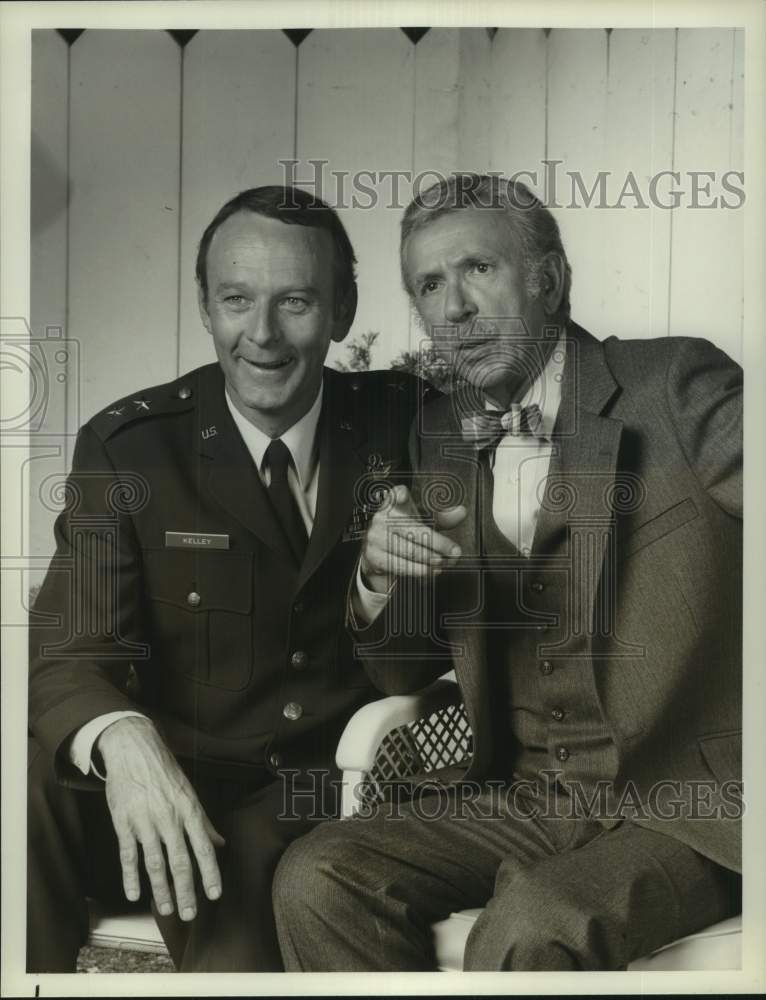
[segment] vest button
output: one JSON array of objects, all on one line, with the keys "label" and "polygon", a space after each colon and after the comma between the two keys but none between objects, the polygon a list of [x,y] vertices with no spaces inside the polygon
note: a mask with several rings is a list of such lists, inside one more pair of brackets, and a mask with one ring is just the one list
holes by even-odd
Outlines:
[{"label": "vest button", "polygon": [[552,718],[556,721],[562,721],[565,715],[564,711],[558,708],[556,708],[551,711]]},{"label": "vest button", "polygon": [[544,675],[550,675],[553,671],[553,665],[549,660],[545,660],[540,663],[539,668],[540,672]]},{"label": "vest button", "polygon": [[290,662],[292,667],[297,670],[302,670],[307,667],[309,660],[308,655],[303,651],[296,651],[291,655]]},{"label": "vest button", "polygon": [[277,768],[281,766],[282,762],[282,758],[280,754],[276,753],[272,753],[269,758],[269,763],[273,768]]},{"label": "vest button", "polygon": [[532,590],[537,593],[541,593],[545,589],[543,583],[539,582],[535,582],[530,585]]},{"label": "vest button", "polygon": [[190,398],[192,394],[191,390],[188,386],[184,386],[179,389],[177,394],[179,399],[185,400]]},{"label": "vest button", "polygon": [[565,761],[569,758],[570,754],[567,748],[562,746],[557,748],[556,756],[559,761]]},{"label": "vest button", "polygon": [[294,604],[293,609],[294,613],[301,614],[304,610],[304,606],[303,602],[299,601]]},{"label": "vest button", "polygon": [[198,607],[201,602],[201,597],[199,593],[193,591],[188,594],[186,599],[188,604],[192,607]]},{"label": "vest button", "polygon": [[292,721],[296,721],[301,718],[303,711],[303,707],[299,704],[295,702],[288,702],[283,708],[283,716]]}]

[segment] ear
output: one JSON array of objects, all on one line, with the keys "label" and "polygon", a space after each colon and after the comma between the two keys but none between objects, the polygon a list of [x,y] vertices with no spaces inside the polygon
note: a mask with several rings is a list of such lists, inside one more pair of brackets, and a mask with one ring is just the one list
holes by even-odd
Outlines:
[{"label": "ear", "polygon": [[563,296],[564,290],[565,268],[562,256],[557,251],[552,251],[545,256],[543,262],[541,280],[540,300],[543,305],[546,315],[555,315],[559,310]]},{"label": "ear", "polygon": [[341,302],[336,314],[332,336],[332,340],[336,342],[341,342],[346,336],[350,329],[355,317],[358,301],[358,292],[355,280],[346,293],[342,302]]},{"label": "ear", "polygon": [[203,324],[208,333],[212,333],[211,327],[211,323],[206,304],[204,292],[201,285],[198,282],[197,287],[197,296],[199,313]]}]

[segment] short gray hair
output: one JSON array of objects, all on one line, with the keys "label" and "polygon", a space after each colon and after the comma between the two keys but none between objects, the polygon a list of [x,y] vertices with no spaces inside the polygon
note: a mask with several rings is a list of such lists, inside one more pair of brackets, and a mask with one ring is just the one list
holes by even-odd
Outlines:
[{"label": "short gray hair", "polygon": [[523,183],[494,174],[457,173],[441,180],[416,196],[407,208],[401,223],[400,257],[403,282],[410,297],[414,293],[408,284],[404,260],[404,249],[410,236],[445,215],[464,208],[501,209],[505,212],[511,227],[518,239],[522,255],[526,290],[533,297],[539,296],[544,257],[551,252],[559,253],[564,263],[564,284],[562,298],[557,315],[565,324],[570,318],[571,268],[564,249],[558,225],[550,210]]}]

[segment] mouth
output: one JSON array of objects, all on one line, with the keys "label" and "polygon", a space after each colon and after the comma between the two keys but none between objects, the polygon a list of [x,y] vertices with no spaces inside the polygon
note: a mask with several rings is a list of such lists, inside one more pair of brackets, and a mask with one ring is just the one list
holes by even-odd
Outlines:
[{"label": "mouth", "polygon": [[255,361],[242,357],[240,358],[246,365],[255,370],[264,373],[281,371],[285,369],[289,366],[294,363],[294,357],[289,357],[267,361]]}]

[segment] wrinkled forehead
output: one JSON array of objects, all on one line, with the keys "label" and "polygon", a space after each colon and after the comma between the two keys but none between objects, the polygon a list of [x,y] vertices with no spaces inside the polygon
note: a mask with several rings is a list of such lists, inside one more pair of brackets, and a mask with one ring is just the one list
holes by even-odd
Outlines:
[{"label": "wrinkled forehead", "polygon": [[520,250],[520,243],[516,229],[507,211],[496,207],[488,208],[472,207],[464,209],[460,208],[424,216],[420,225],[409,234],[402,243],[402,264],[408,278],[413,277],[424,268],[428,269],[440,266],[450,266],[483,253],[502,257],[510,261],[518,260]]}]

